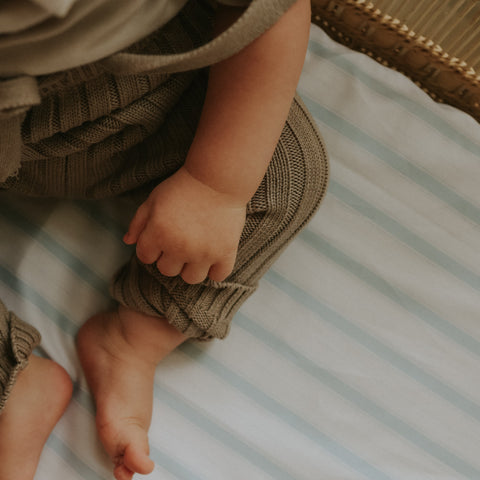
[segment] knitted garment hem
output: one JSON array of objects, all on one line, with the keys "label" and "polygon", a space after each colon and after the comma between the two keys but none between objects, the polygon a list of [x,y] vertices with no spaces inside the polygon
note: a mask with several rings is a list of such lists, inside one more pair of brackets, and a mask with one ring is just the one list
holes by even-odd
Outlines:
[{"label": "knitted garment hem", "polygon": [[40,342],[40,334],[34,327],[24,322],[12,313],[8,311],[2,302],[0,302],[0,415],[4,407],[19,374],[28,364],[28,359],[34,349]]}]

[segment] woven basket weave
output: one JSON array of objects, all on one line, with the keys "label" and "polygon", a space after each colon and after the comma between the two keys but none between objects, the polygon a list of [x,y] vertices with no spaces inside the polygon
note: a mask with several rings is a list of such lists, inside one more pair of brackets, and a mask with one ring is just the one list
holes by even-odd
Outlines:
[{"label": "woven basket weave", "polygon": [[480,46],[480,0],[312,0],[312,21],[324,29],[331,37],[349,47],[367,54],[378,61],[405,74],[437,101],[450,104],[467,112],[480,122]]}]

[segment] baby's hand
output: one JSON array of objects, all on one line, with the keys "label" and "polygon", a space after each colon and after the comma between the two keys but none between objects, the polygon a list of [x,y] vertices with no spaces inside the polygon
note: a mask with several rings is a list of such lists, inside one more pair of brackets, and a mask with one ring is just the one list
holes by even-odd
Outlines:
[{"label": "baby's hand", "polygon": [[170,276],[180,275],[188,283],[198,283],[204,280],[207,276],[216,281],[222,281],[231,273],[235,261],[239,240],[245,222],[246,206],[228,195],[214,190],[189,174],[185,168],[181,168],[173,175],[156,187],[145,202],[140,206],[130,224],[128,232],[124,238],[126,244],[137,244],[136,251],[139,260],[146,264],[156,263],[158,269],[163,275]]}]

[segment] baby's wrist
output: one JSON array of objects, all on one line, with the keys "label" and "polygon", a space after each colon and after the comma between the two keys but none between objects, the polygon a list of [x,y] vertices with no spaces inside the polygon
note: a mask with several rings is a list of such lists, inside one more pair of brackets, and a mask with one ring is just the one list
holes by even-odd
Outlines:
[{"label": "baby's wrist", "polygon": [[239,192],[238,189],[231,189],[224,184],[220,185],[205,176],[198,175],[195,171],[193,171],[186,165],[184,165],[181,170],[183,175],[191,182],[205,192],[205,194],[213,195],[216,197],[216,201],[223,203],[234,208],[242,208],[246,206],[251,197],[248,193]]}]

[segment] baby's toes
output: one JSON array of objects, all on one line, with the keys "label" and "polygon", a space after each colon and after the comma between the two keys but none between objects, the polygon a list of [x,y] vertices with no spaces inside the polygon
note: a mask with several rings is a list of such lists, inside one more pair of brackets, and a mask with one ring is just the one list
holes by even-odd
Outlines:
[{"label": "baby's toes", "polygon": [[117,465],[114,469],[114,476],[116,480],[130,480],[133,478],[134,472],[133,472],[127,468],[124,464],[119,464],[121,465]]},{"label": "baby's toes", "polygon": [[139,448],[139,446],[135,444],[130,444],[123,450],[122,454],[117,456],[115,460],[116,465],[114,469],[114,475],[117,480],[131,480],[134,474],[137,473],[144,475],[151,473],[153,471],[154,465],[153,461],[148,457],[148,444],[143,440],[144,445],[143,448]]},{"label": "baby's toes", "polygon": [[147,435],[144,433],[142,438],[141,432],[136,439],[132,438],[132,440],[127,446],[124,452],[123,463],[126,468],[134,472],[144,475],[151,473],[154,468],[154,462],[149,457],[149,448]]},{"label": "baby's toes", "polygon": [[106,451],[112,459],[115,466],[114,471],[114,475],[117,480],[131,480],[134,473],[145,474],[151,473],[154,467],[154,463],[149,457],[149,448],[147,431],[142,426],[135,424],[128,424],[129,421],[119,420],[115,423],[111,422],[105,423],[99,422],[99,416],[97,413],[97,424],[99,436]]}]

